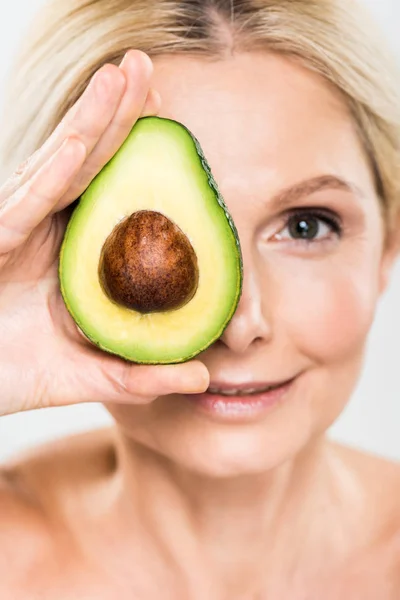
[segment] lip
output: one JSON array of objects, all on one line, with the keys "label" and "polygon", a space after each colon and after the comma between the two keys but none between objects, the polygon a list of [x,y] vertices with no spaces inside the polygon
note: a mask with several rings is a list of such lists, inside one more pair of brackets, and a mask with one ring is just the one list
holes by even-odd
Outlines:
[{"label": "lip", "polygon": [[268,387],[276,387],[282,385],[291,379],[282,380],[273,382],[262,381],[264,382],[256,381],[251,381],[239,383],[229,382],[211,381],[208,389],[207,393],[212,393],[214,394],[218,392],[211,392],[210,390],[216,389],[216,390],[224,392],[224,391],[253,389],[262,392]]},{"label": "lip", "polygon": [[274,385],[279,385],[276,389],[254,393],[247,395],[238,395],[228,396],[215,393],[206,392],[201,394],[189,394],[185,396],[200,412],[220,421],[229,422],[246,422],[258,419],[264,416],[270,412],[278,405],[285,400],[292,389],[299,376],[298,375],[280,384],[278,382],[249,382],[233,385],[232,383],[214,382],[210,385],[210,389],[217,388],[222,391],[233,389],[238,389],[238,390],[263,388]]}]

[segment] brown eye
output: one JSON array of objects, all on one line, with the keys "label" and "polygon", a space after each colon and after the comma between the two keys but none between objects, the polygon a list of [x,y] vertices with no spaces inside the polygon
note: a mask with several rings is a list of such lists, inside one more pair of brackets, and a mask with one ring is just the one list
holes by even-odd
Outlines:
[{"label": "brown eye", "polygon": [[320,229],[319,222],[321,219],[315,216],[304,216],[300,218],[297,216],[292,216],[288,222],[288,226],[289,232],[292,237],[296,239],[313,239],[317,236]]},{"label": "brown eye", "polygon": [[286,225],[275,237],[280,240],[291,239],[296,241],[313,242],[320,242],[331,238],[332,234],[340,237],[342,233],[342,229],[339,218],[330,217],[326,214],[317,213],[316,211],[303,211],[289,214],[286,221]]}]

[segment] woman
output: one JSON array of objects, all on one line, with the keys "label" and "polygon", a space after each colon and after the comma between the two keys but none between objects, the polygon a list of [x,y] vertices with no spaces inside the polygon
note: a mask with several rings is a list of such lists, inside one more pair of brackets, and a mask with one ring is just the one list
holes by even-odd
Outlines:
[{"label": "woman", "polygon": [[[15,171],[1,189],[0,236],[1,414],[90,401],[103,402],[115,420],[115,428],[69,438],[4,467],[0,500],[0,596],[4,598],[218,600],[227,599],[395,600],[400,597],[399,465],[329,441],[324,434],[351,397],[362,367],[365,344],[378,301],[397,257],[400,179],[400,105],[395,74],[360,7],[349,0],[274,1],[270,0],[133,0],[52,2],[43,14],[21,56],[8,106],[4,164],[7,172]],[[72,204],[120,146],[139,115],[156,114],[183,122],[199,139],[239,231],[244,261],[244,287],[239,307],[220,340],[194,360],[181,365],[145,366],[129,364],[95,349],[79,333],[61,301],[57,276],[58,253]]]}]

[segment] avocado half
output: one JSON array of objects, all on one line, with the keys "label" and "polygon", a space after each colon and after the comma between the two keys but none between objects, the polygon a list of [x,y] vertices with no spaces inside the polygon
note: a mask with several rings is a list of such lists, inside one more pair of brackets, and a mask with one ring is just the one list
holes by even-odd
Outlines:
[{"label": "avocado half", "polygon": [[220,337],[235,312],[242,290],[243,267],[238,233],[217,186],[199,143],[185,126],[176,121],[158,117],[144,117],[137,121],[123,145],[87,188],[74,211],[67,227],[60,253],[59,274],[62,295],[67,308],[75,322],[88,339],[103,350],[137,363],[162,364],[185,362],[202,352]]}]

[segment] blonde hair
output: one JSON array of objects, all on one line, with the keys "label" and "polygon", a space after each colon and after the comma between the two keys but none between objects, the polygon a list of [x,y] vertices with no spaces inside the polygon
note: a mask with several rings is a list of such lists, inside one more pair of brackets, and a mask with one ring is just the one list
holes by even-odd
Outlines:
[{"label": "blonde hair", "polygon": [[342,92],[351,110],[375,177],[376,185],[387,227],[393,226],[400,206],[400,78],[392,58],[384,49],[384,44],[371,18],[355,0],[51,0],[36,18],[12,72],[11,83],[5,107],[6,120],[2,130],[3,150],[2,163],[7,171],[12,169],[41,145],[68,109],[83,91],[93,73],[105,62],[119,63],[128,48],[138,48],[152,56],[170,53],[184,53],[216,60],[233,51],[267,50],[288,55],[329,80]]}]

